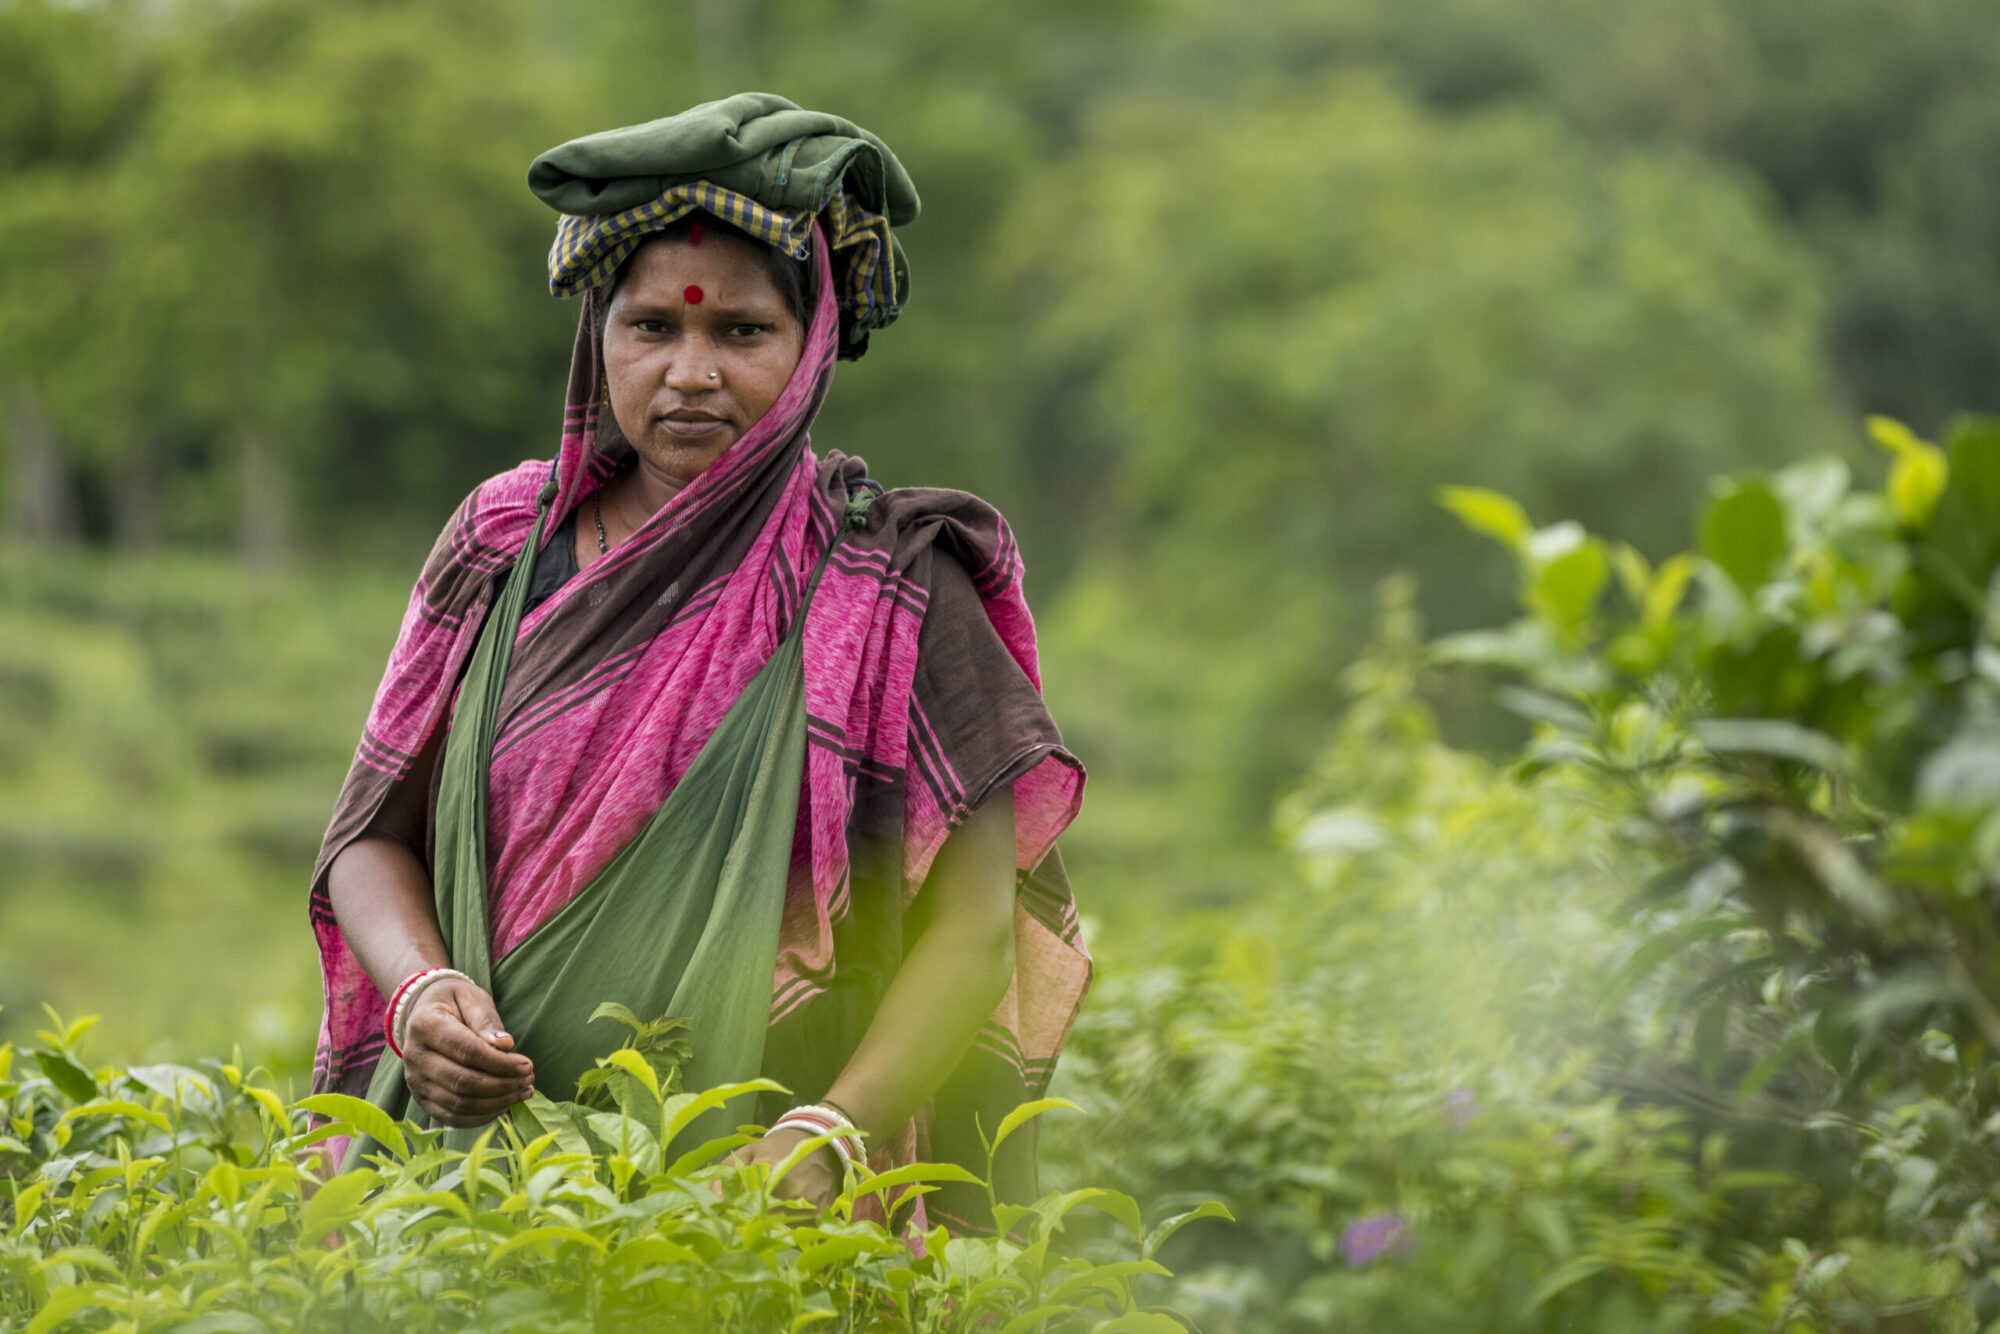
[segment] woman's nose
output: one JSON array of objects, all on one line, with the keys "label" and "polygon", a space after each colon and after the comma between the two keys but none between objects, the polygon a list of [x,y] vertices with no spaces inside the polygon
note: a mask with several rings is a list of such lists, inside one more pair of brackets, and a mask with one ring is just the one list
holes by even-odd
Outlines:
[{"label": "woman's nose", "polygon": [[667,387],[686,393],[696,393],[717,387],[720,380],[719,371],[712,356],[707,355],[707,350],[695,345],[672,358],[665,372],[665,383]]}]

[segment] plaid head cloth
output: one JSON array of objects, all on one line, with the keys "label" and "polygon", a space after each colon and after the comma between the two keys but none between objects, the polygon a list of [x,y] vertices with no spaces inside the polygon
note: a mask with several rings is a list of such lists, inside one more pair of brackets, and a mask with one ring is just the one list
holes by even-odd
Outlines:
[{"label": "plaid head cloth", "polygon": [[[654,199],[611,215],[560,215],[549,259],[550,291],[557,296],[577,295],[608,280],[649,235],[659,232],[696,210],[705,211],[802,262],[810,257],[813,216],[802,210],[773,210],[742,194],[702,180],[675,186]],[[863,207],[836,187],[826,206],[824,217],[829,238],[845,340],[856,341],[869,330],[886,326],[900,313],[902,294],[898,289],[888,219]]]}]

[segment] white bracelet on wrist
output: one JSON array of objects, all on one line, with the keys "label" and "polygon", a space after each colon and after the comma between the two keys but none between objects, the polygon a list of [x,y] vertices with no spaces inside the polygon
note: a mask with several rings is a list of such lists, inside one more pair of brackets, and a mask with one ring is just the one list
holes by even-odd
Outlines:
[{"label": "white bracelet on wrist", "polygon": [[813,1137],[832,1135],[828,1143],[847,1170],[866,1163],[866,1153],[859,1131],[839,1112],[820,1104],[806,1104],[793,1108],[778,1119],[766,1132],[767,1137],[782,1130],[794,1129],[804,1131]]},{"label": "white bracelet on wrist", "polygon": [[392,1023],[395,1047],[400,1050],[407,1046],[407,1027],[417,999],[436,982],[447,979],[456,979],[471,982],[470,977],[458,970],[449,968],[434,968],[419,976],[406,985],[396,1007]]}]

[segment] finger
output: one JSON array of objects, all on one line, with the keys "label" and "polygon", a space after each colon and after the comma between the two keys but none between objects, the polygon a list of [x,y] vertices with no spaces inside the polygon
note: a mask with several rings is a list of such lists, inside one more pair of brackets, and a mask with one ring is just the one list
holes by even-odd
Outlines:
[{"label": "finger", "polygon": [[491,998],[484,990],[470,984],[458,984],[450,988],[446,994],[456,1005],[458,1017],[463,1024],[487,1043],[503,1051],[512,1051],[513,1039],[506,1029]]},{"label": "finger", "polygon": [[428,1080],[411,1080],[411,1091],[421,1105],[434,1116],[451,1124],[482,1124],[505,1112],[508,1108],[527,1099],[531,1094],[518,1084],[496,1095],[475,1094],[457,1092],[447,1085]]},{"label": "finger", "polygon": [[405,1046],[434,1053],[457,1065],[503,1078],[532,1078],[533,1063],[523,1054],[500,1050],[464,1022],[456,996],[447,995],[434,999],[428,995],[422,998],[408,1025],[410,1041]]},{"label": "finger", "polygon": [[424,1053],[407,1074],[413,1088],[419,1088],[436,1099],[476,1100],[525,1099],[532,1091],[532,1081],[520,1076],[497,1076],[457,1064],[433,1053]]},{"label": "finger", "polygon": [[409,1067],[409,1077],[413,1088],[421,1088],[437,1099],[524,1099],[533,1093],[532,1075],[521,1073],[499,1075],[460,1064],[439,1053],[425,1049],[416,1053]]}]

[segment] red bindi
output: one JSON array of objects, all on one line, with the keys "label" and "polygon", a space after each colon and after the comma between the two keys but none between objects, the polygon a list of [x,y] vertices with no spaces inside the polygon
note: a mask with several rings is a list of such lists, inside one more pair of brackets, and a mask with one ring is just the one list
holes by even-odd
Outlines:
[{"label": "red bindi", "polygon": [[703,240],[705,228],[704,222],[698,219],[691,224],[689,235],[689,242],[691,246],[699,246]]},{"label": "red bindi", "polygon": [[684,301],[690,305],[701,304],[704,294],[702,288],[697,285],[690,285],[683,291]]}]

